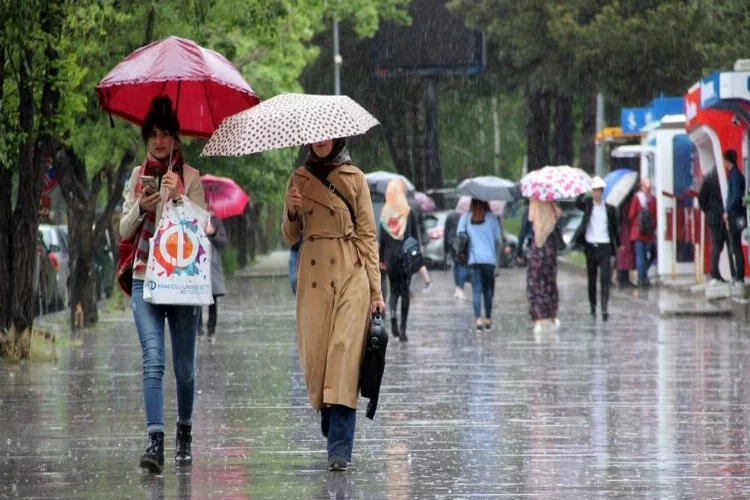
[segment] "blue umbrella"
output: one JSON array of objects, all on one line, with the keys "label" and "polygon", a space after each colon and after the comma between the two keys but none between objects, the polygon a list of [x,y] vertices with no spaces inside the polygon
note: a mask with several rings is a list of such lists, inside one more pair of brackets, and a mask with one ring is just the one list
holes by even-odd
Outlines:
[{"label": "blue umbrella", "polygon": [[624,201],[636,185],[638,178],[637,172],[627,168],[623,168],[610,172],[604,179],[606,186],[603,193],[603,197],[606,203],[610,204],[617,207]]}]

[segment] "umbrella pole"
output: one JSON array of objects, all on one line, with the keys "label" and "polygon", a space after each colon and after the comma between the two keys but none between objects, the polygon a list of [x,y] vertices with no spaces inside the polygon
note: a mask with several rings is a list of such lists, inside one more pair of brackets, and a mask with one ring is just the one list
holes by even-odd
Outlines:
[{"label": "umbrella pole", "polygon": [[178,80],[177,85],[177,90],[175,108],[174,113],[175,111],[175,116],[177,116],[179,107],[181,88],[181,80]]}]

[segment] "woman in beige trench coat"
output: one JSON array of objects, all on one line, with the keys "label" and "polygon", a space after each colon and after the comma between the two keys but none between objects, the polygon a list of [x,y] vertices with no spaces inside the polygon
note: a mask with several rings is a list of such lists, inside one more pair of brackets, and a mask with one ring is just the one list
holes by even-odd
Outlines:
[{"label": "woman in beige trench coat", "polygon": [[[312,407],[321,412],[322,433],[328,440],[329,470],[345,470],[351,460],[359,385],[359,374],[369,316],[376,309],[385,310],[381,292],[375,221],[368,187],[363,173],[352,165],[343,138],[316,143],[310,146],[305,166],[296,169],[288,183],[282,233],[291,245],[302,235],[303,241],[299,254],[297,280],[297,336],[300,361]],[[352,207],[354,221],[345,201],[317,177],[327,178]]]}]

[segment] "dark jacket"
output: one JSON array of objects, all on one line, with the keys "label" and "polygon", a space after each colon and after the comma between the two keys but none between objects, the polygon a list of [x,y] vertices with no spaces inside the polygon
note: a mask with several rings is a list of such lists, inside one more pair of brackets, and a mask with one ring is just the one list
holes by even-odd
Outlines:
[{"label": "dark jacket", "polygon": [[740,170],[736,167],[730,169],[728,180],[728,194],[724,211],[730,215],[737,216],[744,214],[744,208],[742,204],[744,194],[746,185],[744,176]]},{"label": "dark jacket", "polygon": [[379,247],[379,258],[381,263],[385,263],[387,268],[399,264],[401,257],[403,244],[407,238],[412,237],[418,241],[419,239],[417,220],[413,210],[409,214],[407,220],[407,227],[403,239],[399,240],[395,239],[385,230],[381,228],[380,234],[378,239]]},{"label": "dark jacket", "polygon": [[722,225],[723,221],[722,217],[724,209],[718,175],[716,169],[712,169],[705,177],[698,193],[698,199],[701,210],[705,213],[707,225],[715,227]]},{"label": "dark jacket", "polygon": [[[590,221],[594,203],[593,198],[580,196],[576,200],[576,207],[583,211],[584,215],[582,221],[573,238],[573,243],[587,250],[589,245],[586,239],[586,232]],[[608,233],[611,246],[612,255],[616,256],[617,249],[620,245],[620,241],[619,222],[617,210],[614,206],[605,203],[607,217]]]},{"label": "dark jacket", "polygon": [[207,236],[212,245],[211,254],[211,270],[212,296],[224,296],[226,292],[224,281],[222,258],[220,252],[224,250],[228,242],[227,234],[221,219],[215,216],[211,216],[210,220],[215,230],[214,234]]},{"label": "dark jacket", "polygon": [[457,228],[461,215],[458,211],[454,211],[446,217],[444,232],[444,248],[445,254],[454,257],[454,250],[453,248],[456,237]]}]

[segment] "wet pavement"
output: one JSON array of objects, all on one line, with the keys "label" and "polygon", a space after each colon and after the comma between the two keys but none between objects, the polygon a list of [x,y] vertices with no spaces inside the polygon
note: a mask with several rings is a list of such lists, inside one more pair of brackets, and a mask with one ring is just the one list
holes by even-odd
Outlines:
[{"label": "wet pavement", "polygon": [[424,295],[417,285],[407,344],[391,342],[381,404],[374,422],[359,414],[352,469],[345,473],[329,473],[317,416],[309,407],[296,356],[293,301],[286,279],[235,279],[230,284],[230,296],[221,302],[217,343],[199,345],[193,469],[178,472],[172,463],[175,409],[174,383],[168,362],[165,391],[168,444],[166,472],[153,476],[140,472],[137,460],[145,445],[140,379],[140,348],[129,315],[104,315],[96,331],[85,333],[83,347],[60,346],[58,363],[0,367],[0,498],[283,498],[470,498],[493,496],[566,499],[593,498],[749,498],[748,437],[750,422],[750,328],[725,318],[659,317],[659,292],[613,294],[608,325],[589,318],[584,281],[579,275],[561,272],[561,331],[534,336],[528,322],[524,270],[506,270],[498,276],[493,331],[474,333],[470,303],[455,303],[448,274],[433,272],[434,288]]}]

